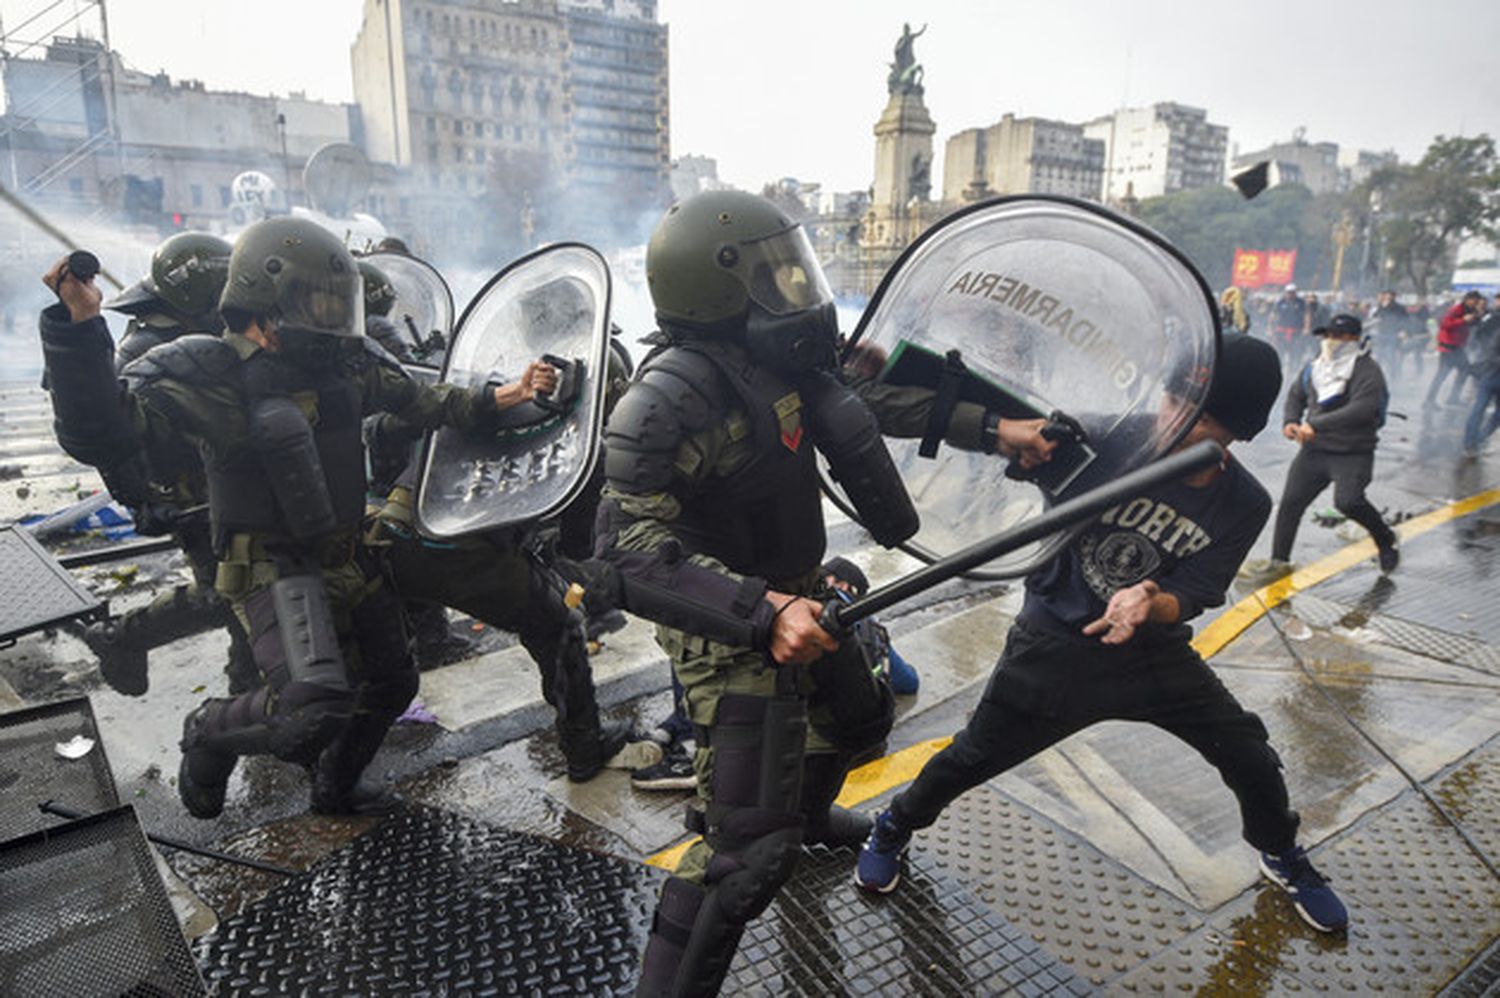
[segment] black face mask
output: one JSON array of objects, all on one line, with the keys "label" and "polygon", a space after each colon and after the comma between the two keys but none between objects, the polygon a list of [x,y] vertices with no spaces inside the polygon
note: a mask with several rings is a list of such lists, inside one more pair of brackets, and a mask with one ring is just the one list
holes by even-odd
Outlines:
[{"label": "black face mask", "polygon": [[831,302],[817,307],[783,316],[771,315],[752,302],[746,325],[746,344],[753,361],[784,375],[795,377],[816,370],[833,370],[837,364],[837,347],[838,331],[836,306]]},{"label": "black face mask", "polygon": [[284,363],[312,374],[328,374],[339,369],[343,360],[359,347],[358,340],[353,338],[294,330],[280,330],[279,334],[280,344],[279,359]]}]

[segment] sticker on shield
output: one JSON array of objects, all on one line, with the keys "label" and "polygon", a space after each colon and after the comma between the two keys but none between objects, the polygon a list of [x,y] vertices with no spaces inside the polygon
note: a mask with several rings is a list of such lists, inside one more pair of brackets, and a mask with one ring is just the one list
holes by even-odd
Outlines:
[{"label": "sticker on shield", "polygon": [[396,298],[389,317],[407,341],[414,357],[429,365],[439,365],[452,332],[455,309],[452,293],[442,275],[426,261],[403,253],[382,251],[369,254],[364,258],[377,267],[387,278],[395,292]]},{"label": "sticker on shield", "polygon": [[[844,354],[893,390],[875,395],[894,407],[926,407],[931,413],[921,440],[886,439],[921,516],[922,528],[903,548],[930,562],[1035,517],[1048,506],[1152,461],[1172,448],[1195,421],[1207,392],[1218,345],[1218,313],[1202,276],[1160,235],[1095,204],[1055,197],[1027,196],[986,201],[942,219],[910,246],[886,275],[861,318]],[[1009,477],[1003,457],[955,448],[941,440],[957,421],[974,420],[981,409],[1007,419],[1047,419],[1058,442],[1051,461],[1030,475]],[[973,575],[994,578],[1026,574],[1054,554],[1069,537],[1060,534],[988,563]],[[825,488],[847,512],[853,505],[825,475]]]},{"label": "sticker on shield", "polygon": [[556,390],[500,412],[497,424],[482,434],[446,427],[430,433],[424,451],[416,511],[419,528],[428,537],[447,539],[529,523],[554,515],[581,493],[599,456],[609,336],[610,275],[603,257],[587,245],[569,243],[552,245],[514,262],[489,282],[466,309],[455,330],[442,375],[445,384],[467,389],[496,387],[519,380],[530,363],[543,359],[558,371]]}]

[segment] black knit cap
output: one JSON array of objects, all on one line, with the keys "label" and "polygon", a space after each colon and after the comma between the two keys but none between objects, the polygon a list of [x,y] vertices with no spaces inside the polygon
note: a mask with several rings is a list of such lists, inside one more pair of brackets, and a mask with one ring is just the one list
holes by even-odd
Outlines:
[{"label": "black knit cap", "polygon": [[823,575],[831,575],[836,580],[844,582],[850,586],[856,596],[863,596],[868,590],[869,586],[868,579],[860,568],[847,558],[836,556],[823,564],[821,571]]},{"label": "black knit cap", "polygon": [[1222,336],[1220,353],[1204,410],[1241,440],[1252,440],[1265,426],[1280,393],[1282,377],[1278,354],[1268,342],[1241,334],[1227,333]]}]

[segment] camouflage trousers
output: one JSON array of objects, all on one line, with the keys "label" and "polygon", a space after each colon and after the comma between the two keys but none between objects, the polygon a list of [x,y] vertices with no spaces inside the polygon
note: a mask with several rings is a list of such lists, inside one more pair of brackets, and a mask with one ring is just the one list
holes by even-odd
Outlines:
[{"label": "camouflage trousers", "polygon": [[[714,743],[720,703],[727,696],[736,695],[767,699],[795,695],[803,702],[807,724],[801,731],[764,732],[768,740],[801,740],[805,775],[816,772],[835,774],[831,786],[828,778],[804,780],[800,802],[793,804],[810,820],[821,818],[837,794],[848,762],[861,753],[838,737],[841,722],[829,705],[830,691],[820,689],[819,679],[834,656],[858,656],[859,667],[869,674],[867,660],[854,641],[845,641],[838,651],[811,666],[776,666],[766,654],[748,648],[726,645],[664,626],[657,629],[657,640],[670,659],[674,673],[684,689],[685,711],[698,733],[693,761],[697,785],[697,799],[693,809],[700,814],[709,812],[713,801],[715,757]],[[701,885],[714,850],[706,839],[698,839],[683,855],[674,875]],[[690,827],[702,821],[690,814]],[[879,747],[878,739],[864,750]]]}]

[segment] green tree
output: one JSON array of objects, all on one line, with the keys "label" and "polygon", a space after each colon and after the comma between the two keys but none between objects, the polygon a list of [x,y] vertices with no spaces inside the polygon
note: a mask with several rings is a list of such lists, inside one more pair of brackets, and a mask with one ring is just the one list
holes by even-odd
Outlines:
[{"label": "green tree", "polygon": [[1404,278],[1417,293],[1424,296],[1447,285],[1459,245],[1467,235],[1495,240],[1500,230],[1500,164],[1493,139],[1485,133],[1474,137],[1437,137],[1417,164],[1398,164],[1378,171],[1356,192],[1358,201],[1376,222],[1391,273]]},{"label": "green tree", "polygon": [[1297,249],[1296,282],[1309,286],[1320,286],[1332,277],[1331,229],[1346,208],[1346,196],[1338,194],[1315,195],[1300,185],[1281,185],[1248,202],[1229,187],[1189,190],[1142,201],[1139,218],[1163,234],[1201,270],[1213,289],[1230,284],[1235,249]]}]

